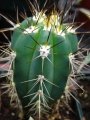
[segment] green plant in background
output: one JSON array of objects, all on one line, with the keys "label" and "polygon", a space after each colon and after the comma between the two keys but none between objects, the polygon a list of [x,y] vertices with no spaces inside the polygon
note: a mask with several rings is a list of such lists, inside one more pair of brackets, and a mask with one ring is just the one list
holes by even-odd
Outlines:
[{"label": "green plant in background", "polygon": [[[67,5],[67,1],[64,10],[60,12],[56,9],[56,5],[55,2],[52,6],[53,9],[50,10],[51,6],[47,7],[49,3],[49,1],[47,0],[44,5],[43,9],[40,12],[39,6],[37,1],[35,0],[35,4],[34,5],[29,1],[30,8],[32,11],[33,16],[31,17],[27,17],[26,13],[21,15],[24,19],[24,21],[20,23],[21,22],[14,23],[9,19],[1,14],[0,15],[14,27],[6,29],[2,29],[1,31],[6,38],[8,39],[4,32],[8,30],[13,30],[13,33],[11,38],[11,42],[10,43],[0,47],[1,54],[0,55],[0,71],[1,69],[0,77],[5,77],[6,75],[8,79],[6,84],[2,84],[2,88],[8,88],[6,92],[4,93],[8,93],[10,98],[11,98],[10,105],[13,101],[17,103],[15,107],[19,109],[21,113],[27,114],[30,118],[31,115],[35,119],[42,119],[41,115],[45,114],[48,114],[48,111],[51,110],[51,105],[64,95],[64,96],[67,101],[70,97],[71,96],[75,98],[76,99],[72,93],[73,91],[74,93],[78,86],[82,89],[77,83],[76,80],[77,76],[81,75],[83,70],[87,67],[86,63],[85,63],[82,68],[81,65],[85,59],[87,57],[82,54],[88,50],[83,48],[81,48],[80,45],[81,39],[79,43],[78,40],[75,30],[79,27],[75,27],[74,19],[72,23],[64,23],[64,17],[66,14],[64,13]],[[35,115],[37,118],[34,117]]]}]

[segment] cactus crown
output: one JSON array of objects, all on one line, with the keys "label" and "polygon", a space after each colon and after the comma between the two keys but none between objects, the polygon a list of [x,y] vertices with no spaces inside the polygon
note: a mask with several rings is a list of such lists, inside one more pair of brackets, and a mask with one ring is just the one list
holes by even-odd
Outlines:
[{"label": "cactus crown", "polygon": [[[10,46],[4,50],[3,55],[5,52],[5,55],[1,58],[5,57],[6,64],[10,64],[9,68],[5,68],[5,65],[3,66],[2,67],[6,73],[1,72],[1,77],[6,76],[8,76],[9,81],[13,81],[10,83],[15,85],[11,88],[14,89],[14,93],[9,96],[13,97],[17,92],[17,95],[14,100],[17,100],[17,104],[21,105],[22,104],[24,112],[28,112],[28,114],[33,115],[38,115],[39,119],[41,119],[41,114],[46,114],[51,108],[51,104],[55,103],[63,94],[65,90],[66,96],[66,98],[68,98],[68,94],[72,95],[70,90],[72,90],[69,88],[73,88],[75,84],[79,87],[74,79],[76,78],[76,74],[79,74],[81,71],[80,65],[84,59],[83,55],[82,55],[81,51],[83,51],[83,47],[82,49],[79,48],[78,41],[77,37],[75,33],[74,23],[64,23],[64,19],[66,11],[67,1],[65,7],[61,12],[56,9],[56,5],[55,3],[51,6],[48,5],[50,1],[48,0],[45,2],[44,6],[40,12],[40,10],[36,0],[35,1],[35,7],[29,0],[28,3],[30,6],[31,11],[32,9],[33,16],[28,18],[25,13],[20,16],[24,17],[24,21],[20,23],[20,22],[13,26],[13,32],[14,30],[12,37]],[[77,55],[82,56],[82,57],[81,61],[75,61],[77,56]],[[3,17],[7,20],[6,16],[0,15]],[[13,25],[13,24],[9,19],[9,22]],[[18,99],[19,97],[20,101]]]}]

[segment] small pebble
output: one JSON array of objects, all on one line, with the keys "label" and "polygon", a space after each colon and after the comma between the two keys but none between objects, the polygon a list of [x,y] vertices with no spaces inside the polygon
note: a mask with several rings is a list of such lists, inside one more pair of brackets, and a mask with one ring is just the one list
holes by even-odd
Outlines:
[{"label": "small pebble", "polygon": [[66,114],[69,115],[69,111],[66,111]]},{"label": "small pebble", "polygon": [[79,93],[79,97],[82,97],[84,95],[81,93]]},{"label": "small pebble", "polygon": [[55,120],[55,117],[52,117],[51,120]]},{"label": "small pebble", "polygon": [[84,98],[87,98],[88,96],[88,94],[84,94]]},{"label": "small pebble", "polygon": [[59,119],[61,119],[62,118],[59,114]]},{"label": "small pebble", "polygon": [[12,116],[15,116],[15,113],[11,113]]}]

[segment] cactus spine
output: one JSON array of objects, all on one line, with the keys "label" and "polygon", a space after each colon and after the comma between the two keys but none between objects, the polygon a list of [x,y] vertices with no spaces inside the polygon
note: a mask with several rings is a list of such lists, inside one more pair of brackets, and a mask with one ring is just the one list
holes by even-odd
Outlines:
[{"label": "cactus spine", "polygon": [[[44,9],[40,12],[37,11],[30,1],[30,3],[35,13],[36,14],[32,17],[26,18],[23,22],[19,23],[13,27],[14,32],[13,33],[11,41],[11,45],[10,45],[7,50],[6,48],[3,53],[8,54],[3,56],[2,55],[2,60],[5,57],[8,62],[5,64],[10,64],[9,68],[5,69],[4,65],[3,67],[2,65],[3,71],[6,71],[6,73],[1,73],[1,77],[6,76],[12,80],[14,84],[15,90],[18,95],[17,96],[20,100],[17,104],[22,104],[24,112],[27,112],[36,116],[38,113],[39,119],[41,119],[41,115],[42,113],[46,113],[51,109],[50,105],[56,102],[63,94],[65,90],[69,93],[69,85],[72,81],[72,88],[75,84],[78,86],[76,82],[73,79],[79,69],[78,73],[80,72],[79,68],[81,61],[76,63],[75,62],[75,56],[79,55],[83,55],[77,50],[79,49],[77,36],[75,34],[75,29],[73,28],[74,24],[69,24],[71,23],[65,24],[63,23],[63,19],[60,15],[56,10],[52,10],[50,14],[46,14],[47,10],[49,9]],[[2,15],[0,15],[6,19],[8,19]],[[13,76],[12,79],[9,77]],[[11,20],[9,22],[12,24]],[[83,56],[82,60],[82,62],[84,58]]]}]

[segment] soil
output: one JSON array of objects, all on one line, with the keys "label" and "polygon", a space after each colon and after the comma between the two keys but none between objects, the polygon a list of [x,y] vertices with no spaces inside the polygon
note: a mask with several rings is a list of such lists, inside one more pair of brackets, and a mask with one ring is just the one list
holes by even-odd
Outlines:
[{"label": "soil", "polygon": [[[46,117],[49,120],[80,120],[78,114],[77,109],[76,111],[75,100],[71,98],[71,100],[69,102],[68,106],[62,103],[62,101],[59,105],[58,103],[58,113],[56,109],[57,109],[57,105],[53,105],[53,112],[50,114],[46,116],[45,120],[46,120]],[[82,80],[80,83],[83,87],[85,91],[82,95],[82,91],[80,90],[78,90],[78,97],[81,104],[84,117],[82,120],[90,120],[89,116],[90,114],[90,91],[89,93],[90,89],[90,81],[86,80]],[[0,99],[0,120],[20,120],[19,116],[17,114],[17,110],[14,109],[10,107],[9,102],[10,104],[10,100],[7,94],[5,94],[1,96]],[[1,88],[0,93],[1,95],[3,91],[3,90]],[[2,80],[0,82],[1,83],[4,81]],[[26,120],[25,118],[24,120]]]}]

